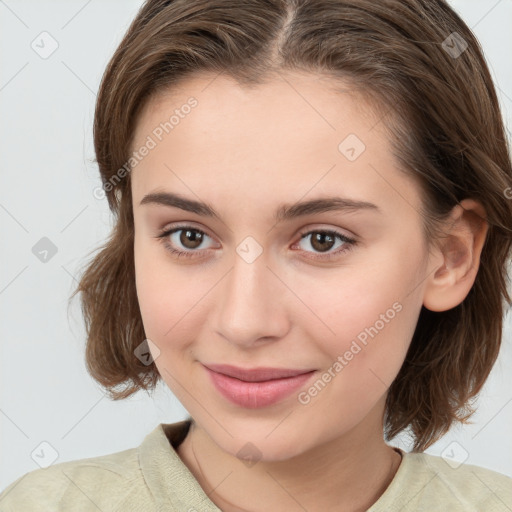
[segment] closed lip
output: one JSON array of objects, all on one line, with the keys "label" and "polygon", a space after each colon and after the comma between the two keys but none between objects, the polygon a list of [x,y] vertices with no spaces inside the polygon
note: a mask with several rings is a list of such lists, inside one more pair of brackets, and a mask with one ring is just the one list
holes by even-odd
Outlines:
[{"label": "closed lip", "polygon": [[201,364],[212,371],[247,382],[260,382],[293,377],[315,371],[314,369],[292,369],[264,367],[251,368],[247,369],[230,365],[222,364]]}]

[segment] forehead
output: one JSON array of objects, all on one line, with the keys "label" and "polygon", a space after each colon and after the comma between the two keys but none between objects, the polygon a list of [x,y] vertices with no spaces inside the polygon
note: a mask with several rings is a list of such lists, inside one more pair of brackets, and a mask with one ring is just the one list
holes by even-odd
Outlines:
[{"label": "forehead", "polygon": [[[372,109],[361,93],[345,82],[324,76],[297,72],[283,72],[266,79],[262,84],[248,86],[239,84],[230,76],[205,73],[195,75],[159,92],[147,102],[139,117],[136,129],[135,138],[153,130],[155,122],[165,122],[174,111],[179,115],[179,124],[186,124],[190,131],[210,136],[237,133],[240,137],[240,128],[244,127],[244,133],[261,137],[266,133],[270,136],[283,127],[290,129],[285,133],[280,132],[280,139],[300,138],[334,132],[349,126],[361,136],[367,129],[375,127],[379,121],[379,114]],[[186,106],[191,97],[198,103],[191,110]],[[206,128],[215,128],[214,132],[206,132]],[[301,124],[296,126],[299,119]]]},{"label": "forehead", "polygon": [[138,118],[132,149],[136,151],[151,137],[155,146],[132,171],[134,201],[155,188],[179,189],[183,192],[193,193],[222,201],[226,199],[222,194],[244,191],[248,199],[261,201],[263,193],[270,203],[274,192],[280,203],[283,189],[287,191],[287,200],[297,199],[308,192],[329,193],[332,188],[367,199],[371,196],[396,195],[404,176],[396,169],[397,163],[391,152],[391,146],[378,113],[354,89],[326,77],[296,73],[284,73],[260,85],[249,87],[241,86],[225,75],[199,75],[160,93],[148,102]]}]

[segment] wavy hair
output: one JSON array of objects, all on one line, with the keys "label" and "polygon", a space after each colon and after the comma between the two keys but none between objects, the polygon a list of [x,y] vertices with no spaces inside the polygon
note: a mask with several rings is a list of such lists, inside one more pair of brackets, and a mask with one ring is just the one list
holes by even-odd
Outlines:
[{"label": "wavy hair", "polygon": [[452,8],[442,0],[190,0],[147,0],[136,15],[104,72],[97,99],[94,123],[94,148],[104,190],[115,222],[111,235],[85,267],[73,296],[79,292],[87,331],[86,370],[118,401],[141,389],[154,389],[160,377],[154,363],[145,365],[133,352],[146,339],[137,298],[133,252],[134,234],[130,173],[125,170],[139,113],[150,98],[199,72],[224,73],[245,86],[257,86],[279,71],[296,70],[320,74],[360,92],[381,115],[401,171],[416,178],[421,187],[424,231],[429,248],[440,238],[442,221],[463,198],[474,198],[484,206],[489,226],[475,283],[461,305],[439,313],[422,308],[407,356],[387,395],[384,423],[386,440],[405,430],[414,438],[413,451],[423,451],[443,435],[455,421],[466,422],[474,411],[472,406],[499,354],[504,309],[510,302],[507,265],[510,256],[512,217],[512,168],[510,151],[495,89],[478,40]]}]

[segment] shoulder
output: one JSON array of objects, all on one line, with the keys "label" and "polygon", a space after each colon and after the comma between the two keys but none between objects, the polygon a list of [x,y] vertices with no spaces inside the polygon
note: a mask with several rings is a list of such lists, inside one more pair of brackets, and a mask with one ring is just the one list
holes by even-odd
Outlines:
[{"label": "shoulder", "polygon": [[452,460],[446,460],[441,457],[423,453],[406,453],[408,474],[406,478],[410,481],[417,480],[416,488],[418,505],[424,502],[429,508],[422,508],[418,510],[444,510],[447,504],[451,505],[450,510],[498,512],[512,511],[512,478],[503,474],[478,466],[467,464],[460,464]]},{"label": "shoulder", "polygon": [[9,485],[0,495],[0,512],[6,512],[22,510],[27,512],[38,510],[99,510],[116,510],[129,496],[145,490],[143,477],[140,470],[137,447],[106,455],[64,462],[31,471],[23,475]]}]

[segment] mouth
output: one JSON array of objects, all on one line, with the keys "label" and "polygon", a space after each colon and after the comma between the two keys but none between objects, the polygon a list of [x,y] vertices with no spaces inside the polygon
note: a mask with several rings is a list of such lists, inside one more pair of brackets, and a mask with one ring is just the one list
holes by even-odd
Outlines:
[{"label": "mouth", "polygon": [[280,401],[306,383],[317,371],[313,369],[258,368],[248,369],[226,365],[203,364],[215,388],[221,395],[232,403],[245,408],[254,409],[272,405]]}]

